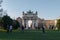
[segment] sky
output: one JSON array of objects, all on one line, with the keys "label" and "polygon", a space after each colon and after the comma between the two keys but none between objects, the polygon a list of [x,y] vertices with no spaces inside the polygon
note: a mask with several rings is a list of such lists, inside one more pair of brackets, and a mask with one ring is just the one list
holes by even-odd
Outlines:
[{"label": "sky", "polygon": [[4,10],[7,10],[8,15],[12,18],[22,17],[22,12],[24,11],[25,12],[29,10],[32,10],[34,12],[38,11],[38,17],[40,18],[49,19],[47,20],[54,19],[58,19],[56,18],[60,16],[60,0],[3,0],[2,7]]}]

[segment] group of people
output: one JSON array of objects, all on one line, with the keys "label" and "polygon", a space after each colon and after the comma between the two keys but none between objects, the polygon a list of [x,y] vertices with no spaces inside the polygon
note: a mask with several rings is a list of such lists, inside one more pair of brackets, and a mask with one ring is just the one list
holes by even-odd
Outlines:
[{"label": "group of people", "polygon": [[[8,26],[10,25],[7,25],[7,33],[12,32],[12,30],[13,26],[12,25]],[[45,33],[45,29],[43,25],[41,28],[42,28],[42,32]],[[24,32],[24,26],[21,27],[22,32]]]},{"label": "group of people", "polygon": [[8,26],[10,25],[7,25],[7,33],[10,32],[12,32],[12,25]]}]

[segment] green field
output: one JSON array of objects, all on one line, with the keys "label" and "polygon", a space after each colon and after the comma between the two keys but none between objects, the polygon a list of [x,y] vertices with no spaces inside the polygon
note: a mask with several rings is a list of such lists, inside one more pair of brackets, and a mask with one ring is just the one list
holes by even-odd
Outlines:
[{"label": "green field", "polygon": [[23,32],[21,31],[16,31],[11,33],[1,32],[0,33],[0,40],[60,40],[60,31],[46,31],[46,33],[44,35],[41,30],[27,30]]}]

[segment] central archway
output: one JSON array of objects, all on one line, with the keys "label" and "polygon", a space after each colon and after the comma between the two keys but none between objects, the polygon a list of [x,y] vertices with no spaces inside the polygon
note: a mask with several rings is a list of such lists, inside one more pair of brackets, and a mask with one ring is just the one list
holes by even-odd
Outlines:
[{"label": "central archway", "polygon": [[28,27],[31,28],[32,26],[32,20],[28,20]]}]

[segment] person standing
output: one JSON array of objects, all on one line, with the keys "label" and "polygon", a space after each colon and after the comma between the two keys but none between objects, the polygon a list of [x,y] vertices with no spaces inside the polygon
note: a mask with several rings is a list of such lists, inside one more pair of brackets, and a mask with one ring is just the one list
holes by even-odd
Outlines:
[{"label": "person standing", "polygon": [[42,32],[45,33],[45,29],[43,25],[42,28]]},{"label": "person standing", "polygon": [[23,24],[21,28],[22,32],[24,32],[24,28]]},{"label": "person standing", "polygon": [[10,25],[10,32],[12,32],[12,25]]}]

